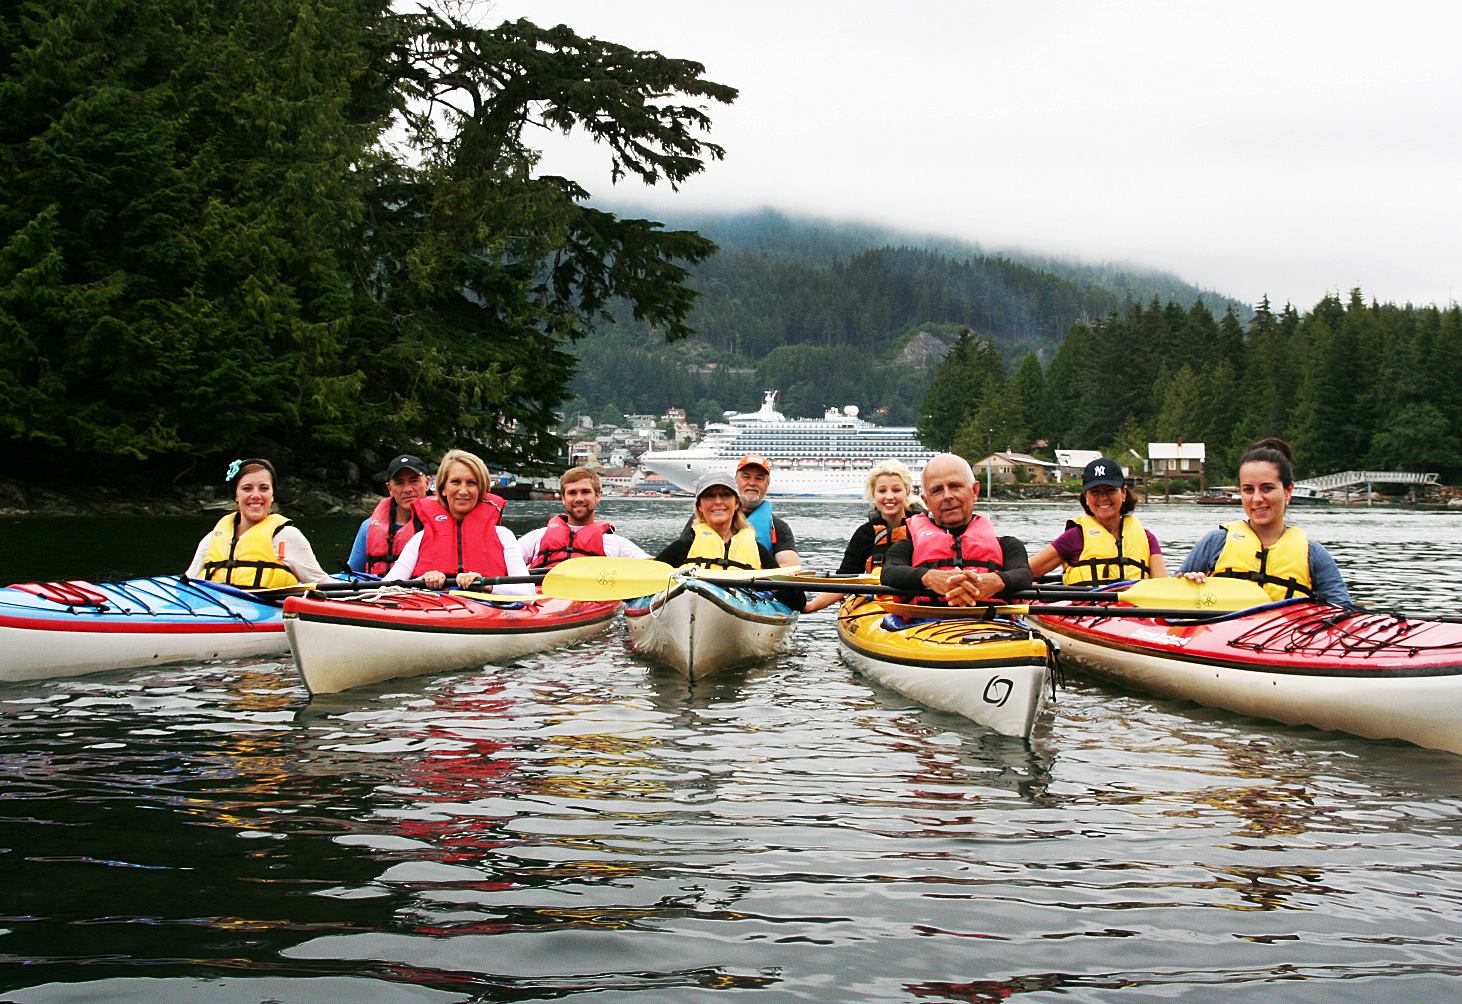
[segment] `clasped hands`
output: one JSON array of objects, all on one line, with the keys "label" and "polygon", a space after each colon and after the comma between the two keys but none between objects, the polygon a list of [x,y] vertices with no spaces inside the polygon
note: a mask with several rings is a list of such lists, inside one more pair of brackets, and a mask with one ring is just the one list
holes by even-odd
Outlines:
[{"label": "clasped hands", "polygon": [[924,587],[940,595],[950,606],[972,606],[996,596],[1004,587],[1004,581],[996,573],[962,569],[935,568],[925,572],[922,578]]}]

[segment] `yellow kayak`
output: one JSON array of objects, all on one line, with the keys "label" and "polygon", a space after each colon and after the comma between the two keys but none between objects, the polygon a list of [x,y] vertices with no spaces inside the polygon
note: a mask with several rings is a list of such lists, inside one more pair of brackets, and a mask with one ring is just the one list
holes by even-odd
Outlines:
[{"label": "yellow kayak", "polygon": [[1046,641],[1019,618],[908,620],[886,613],[877,596],[850,596],[839,613],[839,640],[842,659],[869,679],[927,707],[961,715],[1003,734],[1027,739],[1050,694],[1052,677],[1050,649]]}]

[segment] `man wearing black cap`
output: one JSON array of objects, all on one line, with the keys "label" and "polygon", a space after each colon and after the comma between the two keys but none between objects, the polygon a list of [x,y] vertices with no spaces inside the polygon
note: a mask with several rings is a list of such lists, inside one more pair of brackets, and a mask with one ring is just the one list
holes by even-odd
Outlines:
[{"label": "man wearing black cap", "polygon": [[429,487],[425,462],[415,455],[399,455],[389,463],[386,473],[387,497],[381,500],[359,528],[347,564],[352,571],[383,576],[400,555],[406,543],[421,529],[411,507],[412,502],[427,495]]}]

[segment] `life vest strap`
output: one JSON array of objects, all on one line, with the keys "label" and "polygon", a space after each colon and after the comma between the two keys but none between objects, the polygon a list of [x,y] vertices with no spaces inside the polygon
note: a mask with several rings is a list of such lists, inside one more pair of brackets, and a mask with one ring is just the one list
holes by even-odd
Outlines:
[{"label": "life vest strap", "polygon": [[1144,578],[1149,577],[1150,569],[1148,564],[1137,559],[1123,555],[1111,557],[1079,559],[1070,563],[1067,567],[1072,568],[1092,568],[1094,576],[1102,566],[1116,565],[1120,567],[1125,566],[1130,566],[1142,573],[1139,577]]},{"label": "life vest strap", "polygon": [[920,563],[919,568],[935,568],[950,567],[997,572],[1001,570],[1001,566],[991,562],[980,560],[964,559],[957,556],[945,559],[937,559]]},{"label": "life vest strap", "polygon": [[1271,575],[1263,572],[1226,570],[1213,573],[1216,577],[1227,577],[1252,581],[1262,586],[1269,583],[1286,588],[1286,599],[1292,598],[1296,595],[1313,596],[1313,589],[1292,578]]},{"label": "life vest strap", "polygon": [[204,578],[213,581],[219,581],[229,585],[242,585],[232,582],[231,574],[226,574],[220,579],[214,579],[213,573],[217,571],[228,572],[234,569],[255,569],[253,586],[245,586],[241,588],[260,588],[266,570],[277,570],[293,575],[293,570],[286,564],[278,562],[230,559],[220,561],[205,562],[203,566]]},{"label": "life vest strap", "polygon": [[758,567],[728,558],[698,558],[689,558],[686,563],[712,569],[734,569],[757,570]]},{"label": "life vest strap", "polygon": [[538,568],[544,567],[564,561],[577,556],[591,556],[598,557],[602,556],[601,552],[583,549],[575,546],[572,542],[561,547],[552,548],[548,550],[539,551],[534,560],[533,567]]}]

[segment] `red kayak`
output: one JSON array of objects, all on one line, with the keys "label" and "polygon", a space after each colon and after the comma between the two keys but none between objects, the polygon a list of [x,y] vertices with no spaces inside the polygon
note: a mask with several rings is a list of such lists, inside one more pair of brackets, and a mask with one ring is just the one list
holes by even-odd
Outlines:
[{"label": "red kayak", "polygon": [[609,627],[620,608],[619,602],[578,602],[527,596],[522,601],[488,602],[428,591],[393,587],[341,599],[289,598],[284,605],[285,628],[300,676],[312,694],[333,693],[353,687],[399,677],[421,675],[508,660],[586,638]]},{"label": "red kayak", "polygon": [[1413,619],[1384,613],[1354,612],[1305,601],[1287,601],[1208,620],[1039,616],[1041,631],[1059,644],[1061,659],[1090,673],[1147,692],[1288,723],[1342,731],[1369,738],[1405,740],[1426,747],[1462,753],[1462,624]]}]

